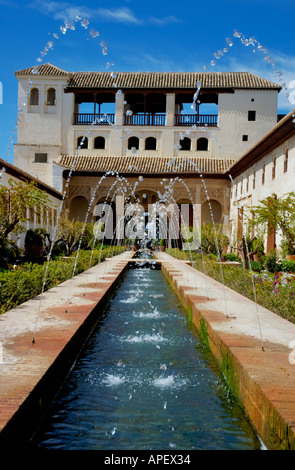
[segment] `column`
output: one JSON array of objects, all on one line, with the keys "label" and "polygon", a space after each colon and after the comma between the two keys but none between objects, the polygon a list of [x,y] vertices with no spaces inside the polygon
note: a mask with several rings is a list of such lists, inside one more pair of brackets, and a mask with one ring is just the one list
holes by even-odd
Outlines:
[{"label": "column", "polygon": [[175,113],[175,93],[167,93],[166,96],[166,126],[174,127]]},{"label": "column", "polygon": [[124,122],[124,102],[125,96],[123,92],[117,92],[116,96],[115,109],[115,125],[122,126]]}]

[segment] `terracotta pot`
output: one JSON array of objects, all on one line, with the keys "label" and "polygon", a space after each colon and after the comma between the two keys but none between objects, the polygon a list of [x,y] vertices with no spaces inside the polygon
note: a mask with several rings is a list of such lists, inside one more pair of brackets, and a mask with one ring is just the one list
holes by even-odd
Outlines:
[{"label": "terracotta pot", "polygon": [[295,255],[287,254],[286,257],[286,259],[293,260],[295,260]]},{"label": "terracotta pot", "polygon": [[165,251],[166,246],[165,248],[165,246],[160,246],[160,251],[163,251],[161,252]]}]

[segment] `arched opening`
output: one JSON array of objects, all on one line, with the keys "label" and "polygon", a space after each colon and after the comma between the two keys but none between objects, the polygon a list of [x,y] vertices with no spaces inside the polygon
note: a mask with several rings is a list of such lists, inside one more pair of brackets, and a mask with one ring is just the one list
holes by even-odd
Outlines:
[{"label": "arched opening", "polygon": [[33,88],[30,93],[30,105],[34,106],[39,105],[39,90],[37,88]]},{"label": "arched opening", "polygon": [[138,150],[139,148],[139,138],[134,136],[128,139],[128,148],[129,150],[134,149]]},{"label": "arched opening", "polygon": [[86,149],[88,149],[88,138],[86,137],[80,136],[79,138],[78,136],[77,143],[77,148]]},{"label": "arched opening", "polygon": [[52,106],[54,106],[56,103],[56,90],[53,88],[49,88],[47,92],[47,105]]},{"label": "arched opening", "polygon": [[94,139],[94,149],[105,149],[105,138],[100,136],[99,136]]},{"label": "arched opening", "polygon": [[208,149],[208,139],[202,137],[197,140],[197,150],[200,151],[207,151]]},{"label": "arched opening", "polygon": [[191,150],[191,139],[186,137],[184,137],[180,142],[180,150],[189,151]]},{"label": "arched opening", "polygon": [[97,230],[96,234],[96,238],[101,241],[105,244],[117,243],[116,222],[116,203],[112,200],[104,198],[100,198],[93,210],[93,217],[95,221],[95,225]]},{"label": "arched opening", "polygon": [[156,138],[152,137],[148,137],[147,139],[146,137],[145,144],[145,150],[156,150],[156,147],[157,143]]},{"label": "arched opening", "polygon": [[[222,207],[220,203],[216,200],[211,199],[213,200],[207,201],[206,201],[202,204],[201,213],[201,217],[202,223],[209,224],[213,224],[213,220],[215,224],[217,224],[221,223],[222,217]],[[211,205],[211,209],[210,211],[210,207]],[[212,216],[211,214],[212,211]]]},{"label": "arched opening", "polygon": [[82,196],[76,196],[71,200],[70,207],[70,219],[75,220],[84,221],[88,207],[89,204],[86,198]]}]

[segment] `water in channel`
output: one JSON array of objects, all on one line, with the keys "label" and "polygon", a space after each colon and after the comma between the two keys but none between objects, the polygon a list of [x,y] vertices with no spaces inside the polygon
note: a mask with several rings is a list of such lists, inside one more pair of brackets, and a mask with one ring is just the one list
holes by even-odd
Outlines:
[{"label": "water in channel", "polygon": [[175,295],[167,284],[161,271],[144,268],[129,270],[109,305],[102,320],[68,376],[53,405],[51,416],[47,420],[34,444],[37,448],[57,450],[228,450],[257,450],[261,448],[260,442],[242,411],[233,398],[210,354],[204,348],[194,330],[190,327]]}]

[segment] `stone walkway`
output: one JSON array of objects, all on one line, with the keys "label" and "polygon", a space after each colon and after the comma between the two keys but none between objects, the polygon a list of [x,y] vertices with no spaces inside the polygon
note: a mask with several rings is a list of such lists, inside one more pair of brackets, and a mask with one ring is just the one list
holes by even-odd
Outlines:
[{"label": "stone walkway", "polygon": [[[295,368],[292,343],[295,339],[295,325],[283,319],[199,272],[187,264],[176,260],[165,253],[158,252],[154,254],[161,263],[164,274],[182,302],[200,335],[210,348],[230,386],[267,449],[295,449],[294,429],[295,423]],[[134,253],[125,252],[112,258],[39,296],[0,316],[0,449],[22,448],[33,434],[68,371],[72,366],[81,347],[86,341],[99,320],[109,299],[120,280],[120,274],[128,267],[128,262]]]},{"label": "stone walkway", "polygon": [[166,253],[157,253],[156,257],[162,261],[162,268],[165,275],[190,315],[200,334],[207,343],[220,366],[223,373],[245,412],[253,424],[268,449],[295,449],[294,431],[295,427],[295,325],[237,293],[189,266],[178,263]]},{"label": "stone walkway", "polygon": [[5,313],[0,316],[0,449],[22,448],[33,433],[56,392],[76,358],[79,351],[98,322],[123,270],[127,267],[131,253],[124,252],[63,283],[39,296]]}]

